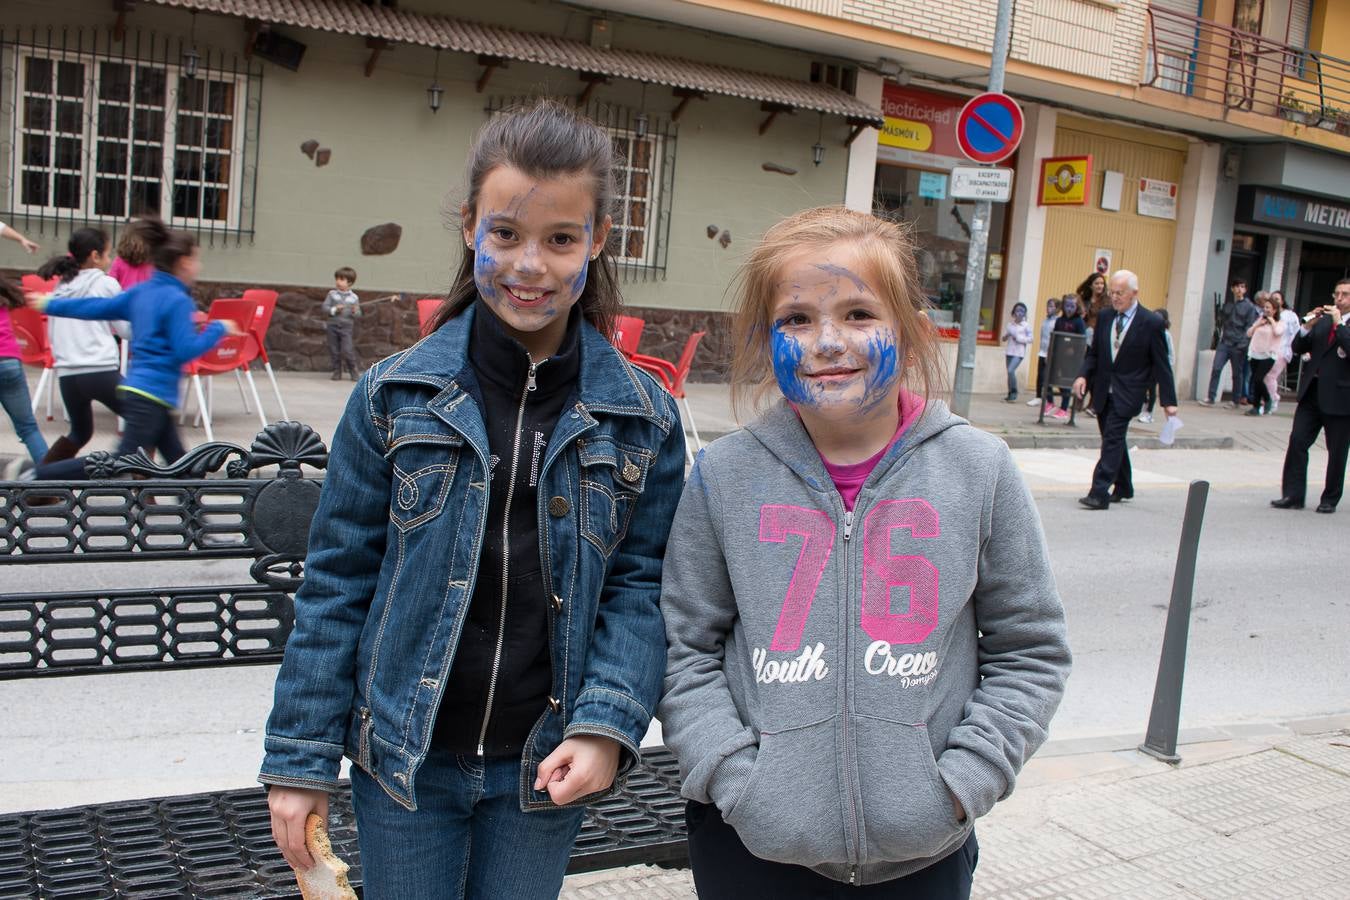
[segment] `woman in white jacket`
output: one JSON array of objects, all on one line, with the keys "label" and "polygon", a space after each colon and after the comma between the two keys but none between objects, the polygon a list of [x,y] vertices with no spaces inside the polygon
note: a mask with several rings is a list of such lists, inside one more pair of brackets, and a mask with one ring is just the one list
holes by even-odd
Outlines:
[{"label": "woman in white jacket", "polygon": [[[54,316],[48,319],[48,333],[62,397],[70,422],[70,432],[53,443],[42,463],[74,458],[94,433],[93,401],[97,401],[115,413],[121,412],[117,388],[121,381],[119,348],[114,333],[129,339],[129,326],[124,322],[89,321]],[[112,297],[122,292],[119,283],[107,274],[110,258],[110,240],[100,229],[82,228],[73,232],[68,243],[69,254],[52,258],[38,271],[42,278],[58,277],[60,281],[52,296],[56,298]]]}]

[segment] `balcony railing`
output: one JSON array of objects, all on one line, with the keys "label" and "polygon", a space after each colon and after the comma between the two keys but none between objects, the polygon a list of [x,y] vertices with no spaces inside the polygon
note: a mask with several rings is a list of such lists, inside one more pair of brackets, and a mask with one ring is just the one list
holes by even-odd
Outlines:
[{"label": "balcony railing", "polygon": [[1228,108],[1284,118],[1345,133],[1350,132],[1350,62],[1276,41],[1198,17],[1152,7],[1148,11],[1146,85],[1223,104]]}]

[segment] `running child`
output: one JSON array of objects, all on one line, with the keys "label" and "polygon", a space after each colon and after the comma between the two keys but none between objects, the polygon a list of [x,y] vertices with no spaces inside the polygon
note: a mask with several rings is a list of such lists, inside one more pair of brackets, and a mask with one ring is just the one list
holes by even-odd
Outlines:
[{"label": "running child", "polygon": [[694,882],[702,900],[836,896],[871,897],[965,898],[978,855],[972,824],[1012,791],[1017,772],[1044,740],[1070,665],[1064,622],[1037,510],[1005,443],[973,427],[930,395],[940,379],[940,356],[919,285],[912,241],[903,227],[840,207],[801,211],[770,229],[743,269],[734,333],[733,387],[739,401],[777,389],[781,398],[746,428],[709,446],[695,463],[672,526],[661,593],[670,656],[660,717],[666,742],[680,760]]},{"label": "running child", "polygon": [[[48,320],[48,334],[62,398],[70,423],[70,430],[53,443],[41,463],[50,463],[74,457],[94,434],[93,402],[97,401],[115,414],[120,414],[120,352],[116,335],[128,340],[131,331],[125,321],[112,322],[52,316]],[[68,254],[54,257],[37,271],[42,279],[58,278],[59,282],[52,294],[52,299],[77,298],[110,298],[122,292],[122,286],[108,274],[110,242],[106,233],[96,228],[80,228],[73,232],[68,242]]]},{"label": "running child", "polygon": [[[49,316],[98,321],[128,321],[131,331],[130,361],[126,377],[118,388],[123,432],[115,452],[119,456],[142,450],[151,455],[156,450],[170,464],[185,453],[174,419],[183,365],[211,349],[227,334],[240,334],[233,322],[213,321],[199,332],[194,317],[196,306],[188,290],[198,278],[201,263],[197,240],[190,234],[171,230],[159,220],[143,220],[146,238],[156,272],[149,280],[109,298],[41,298],[37,303]],[[42,465],[24,477],[39,480],[82,480],[86,477],[83,456]]]},{"label": "running child", "polygon": [[634,764],[661,690],[666,646],[659,606],[661,566],[684,466],[684,435],[673,398],[624,359],[608,340],[621,303],[607,240],[616,189],[613,143],[602,129],[558,103],[545,101],[491,119],[481,128],[469,153],[459,272],[425,339],[369,368],[353,391],[332,442],[329,471],[311,530],[305,582],[295,597],[295,623],[278,676],[259,780],[269,785],[274,838],[293,868],[311,867],[303,828],[308,813],[325,816],[343,756],[352,761],[351,776],[366,898],[556,898],[586,804],[608,794]]},{"label": "running child", "polygon": [[26,304],[21,287],[0,274],[0,402],[30,458],[17,457],[5,466],[3,480],[14,480],[20,473],[40,461],[48,451],[48,446],[34,415],[20,345],[12,325],[11,311],[23,308]]}]

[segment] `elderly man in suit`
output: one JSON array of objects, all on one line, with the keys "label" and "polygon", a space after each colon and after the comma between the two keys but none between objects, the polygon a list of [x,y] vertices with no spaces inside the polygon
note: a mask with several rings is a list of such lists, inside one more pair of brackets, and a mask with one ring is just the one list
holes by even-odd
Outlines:
[{"label": "elderly man in suit", "polygon": [[1177,413],[1177,400],[1161,317],[1138,304],[1138,276],[1127,270],[1119,270],[1108,280],[1110,307],[1101,314],[1078,377],[1073,384],[1074,395],[1081,398],[1091,383],[1092,403],[1101,435],[1101,449],[1090,492],[1078,502],[1090,510],[1107,510],[1110,503],[1133,498],[1132,472],[1126,445],[1127,430],[1133,418],[1140,413],[1147,389],[1156,382],[1164,411],[1169,418]]},{"label": "elderly man in suit", "polygon": [[1333,513],[1343,493],[1347,456],[1350,451],[1350,279],[1342,279],[1334,286],[1333,304],[1315,309],[1293,339],[1291,352],[1310,356],[1302,371],[1296,411],[1284,463],[1281,499],[1271,501],[1272,506],[1282,509],[1298,509],[1304,506],[1307,476],[1308,452],[1321,430],[1325,429],[1328,458],[1324,487],[1317,513]]}]

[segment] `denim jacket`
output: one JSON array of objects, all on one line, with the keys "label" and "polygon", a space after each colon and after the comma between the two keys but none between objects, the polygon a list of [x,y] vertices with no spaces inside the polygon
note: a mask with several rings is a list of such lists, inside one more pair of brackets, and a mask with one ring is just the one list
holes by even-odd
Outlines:
[{"label": "denim jacket", "polygon": [[[354,388],[332,442],[327,476],[310,532],[305,581],[295,597],[295,624],[279,670],[259,781],[270,784],[333,790],[344,754],[372,776],[400,805],[416,810],[415,778],[430,746],[434,721],[451,663],[473,591],[488,510],[488,442],[481,410],[457,379],[466,368],[472,308],[409,349],[377,363]],[[631,769],[659,697],[666,661],[664,627],[658,603],[665,543],[683,482],[684,436],[675,402],[651,377],[630,365],[589,322],[582,325],[578,399],[559,419],[542,461],[537,508],[547,600],[553,691],[523,750],[520,789],[523,810],[553,808],[549,794],[532,789],[536,767],[564,738],[584,734],[608,736],[623,746],[621,774]],[[588,804],[606,791],[575,800]]]}]

